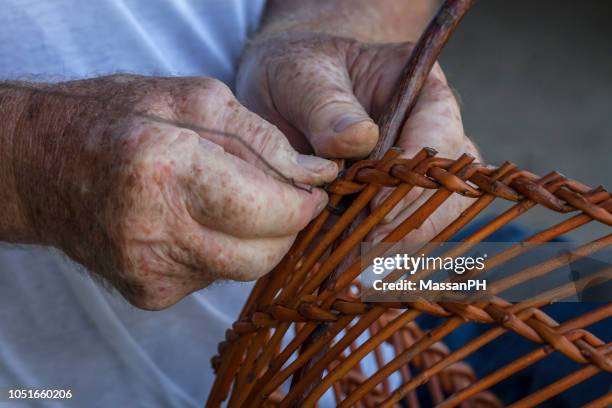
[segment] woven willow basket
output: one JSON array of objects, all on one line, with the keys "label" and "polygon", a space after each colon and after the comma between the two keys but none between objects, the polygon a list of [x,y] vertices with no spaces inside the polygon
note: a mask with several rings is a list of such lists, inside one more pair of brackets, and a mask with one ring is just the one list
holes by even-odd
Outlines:
[{"label": "woven willow basket", "polygon": [[[564,220],[527,238],[525,242],[542,244],[593,222],[612,227],[612,195],[601,187],[592,188],[554,172],[541,178],[508,162],[497,168],[476,163],[466,154],[455,160],[438,158],[433,150],[425,148],[412,159],[399,158],[401,151],[391,147],[436,57],[472,1],[454,0],[445,2],[418,42],[399,83],[397,93],[381,123],[381,141],[370,158],[353,164],[329,187],[330,205],[302,232],[291,250],[275,269],[256,283],[237,322],[228,331],[212,363],[217,375],[206,406],[215,408],[226,402],[230,407],[291,406],[315,406],[325,393],[334,395],[336,405],[343,407],[435,406],[444,407],[464,406],[497,407],[503,403],[488,389],[556,352],[582,365],[578,370],[513,403],[514,408],[535,406],[603,371],[612,372],[612,344],[584,329],[611,316],[612,306],[609,302],[579,317],[559,323],[540,309],[550,301],[546,298],[511,303],[497,296],[473,303],[433,302],[429,301],[372,303],[360,301],[357,278],[363,267],[354,250],[394,206],[415,186],[436,191],[432,196],[382,241],[395,243],[422,224],[447,199],[456,193],[476,199],[466,210],[431,241],[446,242],[497,200],[510,203],[511,207],[462,240],[467,243],[478,243],[536,206],[561,214],[570,213]],[[538,345],[534,350],[479,379],[463,360],[510,331]],[[505,288],[523,284],[577,258],[583,257],[612,244],[611,233],[568,255],[562,255],[512,276]],[[487,331],[450,352],[443,342],[445,337],[469,322],[491,325]],[[386,201],[371,213],[366,209],[381,187],[395,187]],[[523,252],[519,244],[490,260],[490,264],[502,264]],[[417,323],[417,316],[437,316],[438,324],[431,330],[422,330]],[[605,395],[593,395],[589,407],[612,406],[612,392]],[[576,292],[574,282],[553,289],[554,298],[562,298]],[[601,279],[611,279],[611,268],[598,272]],[[330,217],[337,217],[330,230],[321,232]],[[366,374],[365,360],[371,359],[374,373]]]}]

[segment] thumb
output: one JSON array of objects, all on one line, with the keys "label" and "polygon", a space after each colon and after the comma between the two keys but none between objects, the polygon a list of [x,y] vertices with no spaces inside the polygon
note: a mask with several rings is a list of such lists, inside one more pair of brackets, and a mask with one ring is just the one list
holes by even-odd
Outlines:
[{"label": "thumb", "polygon": [[304,134],[317,154],[324,157],[345,158],[360,158],[366,156],[374,147],[378,139],[378,128],[354,94],[351,80],[346,65],[346,58],[341,57],[336,48],[335,53],[327,55],[324,51],[310,50],[308,56],[291,67],[292,69],[279,69],[275,80],[269,85],[272,99],[281,116],[294,127]]}]

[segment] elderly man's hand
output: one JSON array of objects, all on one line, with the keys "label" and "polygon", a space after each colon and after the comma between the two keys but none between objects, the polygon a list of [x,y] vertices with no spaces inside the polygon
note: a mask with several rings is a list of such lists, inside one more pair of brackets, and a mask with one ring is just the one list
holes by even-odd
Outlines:
[{"label": "elderly man's hand", "polygon": [[[359,158],[366,157],[378,141],[379,133],[376,123],[393,92],[398,77],[409,56],[412,46],[408,43],[372,44],[330,35],[295,31],[265,30],[254,40],[243,56],[238,78],[237,92],[239,97],[247,107],[278,126],[298,150],[315,153],[324,157]],[[398,144],[404,151],[404,157],[411,157],[423,147],[433,147],[443,157],[456,158],[463,153],[479,156],[474,144],[465,136],[458,104],[440,67],[436,64],[426,82],[422,93],[402,131]],[[430,239],[460,213],[471,201],[461,197],[452,197],[422,226],[406,238],[421,241]],[[375,240],[390,232],[430,195],[431,191],[415,188],[391,212],[370,237]],[[376,207],[390,192],[384,189],[372,203]]]},{"label": "elderly man's hand", "polygon": [[[304,187],[333,180],[338,172],[335,163],[315,157],[298,154],[278,129],[240,105],[226,86],[216,80],[197,78],[155,78],[116,76],[49,86],[29,96],[29,104],[16,125],[17,133],[29,136],[15,141],[16,183],[23,214],[30,232],[29,241],[56,246],[115,286],[131,302],[146,309],[161,309],[218,279],[253,280],[266,273],[275,266],[291,245],[297,233],[326,206],[327,196],[321,189]],[[244,143],[231,136],[194,129],[194,126],[239,135]]]}]

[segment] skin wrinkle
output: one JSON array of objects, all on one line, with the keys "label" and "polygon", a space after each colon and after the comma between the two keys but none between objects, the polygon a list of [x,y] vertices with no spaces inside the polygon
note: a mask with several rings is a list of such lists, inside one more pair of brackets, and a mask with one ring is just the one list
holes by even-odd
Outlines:
[{"label": "skin wrinkle", "polygon": [[[382,62],[379,62],[379,65],[373,69],[362,71],[366,78],[358,82],[366,85],[366,89],[360,94],[370,95],[372,97],[360,99],[367,111],[372,113],[372,116],[375,121],[378,121],[382,109],[374,109],[375,104],[374,102],[377,91],[380,87],[384,77],[383,75],[378,74],[379,70],[381,67]],[[357,96],[361,93],[355,92]],[[355,80],[356,83],[359,80]]]},{"label": "skin wrinkle", "polygon": [[[373,112],[373,96],[376,95],[372,91],[380,81],[382,77],[378,68],[382,62],[371,58],[370,53],[365,46],[361,46],[353,59],[352,63],[348,67],[349,75],[351,79],[353,92],[357,95],[360,102],[368,112]],[[379,119],[373,115],[373,120]],[[374,86],[371,85],[374,81]],[[364,64],[364,59],[366,60]]]},{"label": "skin wrinkle", "polygon": [[[372,58],[379,63],[371,71],[371,76],[375,77],[369,94],[372,95],[370,99],[371,111],[374,118],[378,120],[382,114],[389,98],[388,93],[388,89],[395,86],[396,79],[399,75],[403,67],[403,62],[407,60],[413,48],[413,43],[406,44],[407,43],[389,46],[394,50],[393,52],[396,63],[390,66],[386,63],[385,48],[380,48],[374,51],[378,54]],[[384,75],[380,72],[387,71]],[[367,83],[370,84],[370,79]]]}]

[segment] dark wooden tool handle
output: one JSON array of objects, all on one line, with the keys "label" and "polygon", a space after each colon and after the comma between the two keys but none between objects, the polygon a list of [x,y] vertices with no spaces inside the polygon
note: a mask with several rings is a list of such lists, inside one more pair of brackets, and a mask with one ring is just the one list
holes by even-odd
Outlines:
[{"label": "dark wooden tool handle", "polygon": [[416,44],[400,76],[395,92],[379,122],[380,130],[380,139],[370,155],[370,159],[381,159],[388,150],[395,145],[402,127],[414,106],[426,79],[433,65],[437,59],[442,49],[466,13],[474,4],[476,0],[446,0],[419,39]]}]

